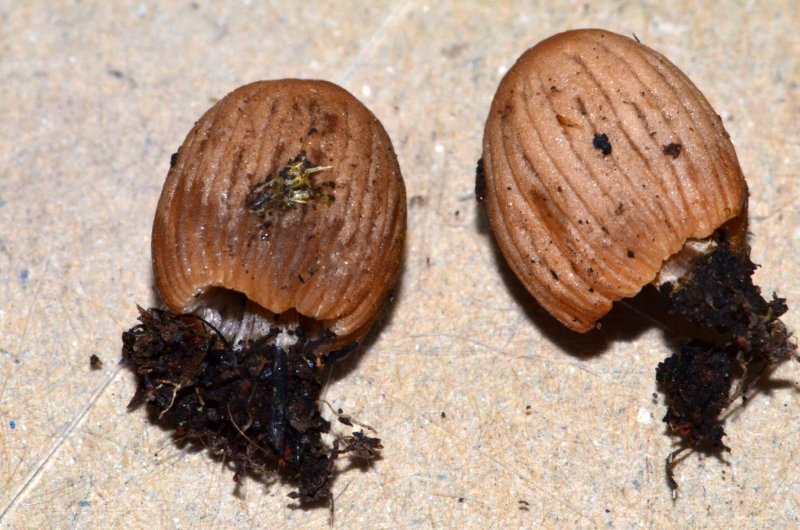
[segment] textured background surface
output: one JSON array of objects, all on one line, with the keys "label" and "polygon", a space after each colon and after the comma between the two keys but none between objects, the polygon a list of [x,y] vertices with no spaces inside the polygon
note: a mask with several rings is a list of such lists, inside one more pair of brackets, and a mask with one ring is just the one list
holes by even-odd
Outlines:
[{"label": "textured background surface", "polygon": [[[750,185],[754,260],[763,264],[756,277],[767,292],[776,289],[790,300],[789,327],[799,330],[800,192],[796,171],[800,164],[800,4],[793,2],[736,2],[716,8],[691,2],[532,2],[501,5],[410,1],[297,6],[290,2],[171,3],[15,2],[0,0],[0,517],[3,527],[326,527],[327,511],[288,509],[288,486],[247,483],[244,498],[234,498],[231,472],[201,453],[191,454],[172,447],[169,434],[147,424],[143,411],[125,411],[135,386],[132,376],[118,365],[121,331],[135,322],[135,305],[152,303],[149,238],[152,216],[170,157],[192,124],[215,99],[249,80],[295,76],[330,79],[354,93],[381,119],[395,144],[410,197],[408,246],[403,283],[391,318],[366,354],[339,369],[325,397],[378,429],[386,445],[383,459],[366,472],[351,470],[336,481],[336,527],[632,527],[697,526],[795,527],[800,524],[797,363],[784,365],[776,375],[786,383],[730,416],[728,442],[734,449],[725,462],[693,455],[677,470],[683,496],[673,504],[664,480],[663,458],[672,448],[662,426],[663,403],[654,397],[654,368],[668,353],[669,323],[646,298],[611,313],[602,331],[579,337],[541,312],[499,261],[472,197],[473,174],[488,106],[500,77],[522,51],[552,33],[592,25],[636,36],[669,57],[697,83],[726,122]],[[106,361],[102,371],[89,370],[90,353]]]}]

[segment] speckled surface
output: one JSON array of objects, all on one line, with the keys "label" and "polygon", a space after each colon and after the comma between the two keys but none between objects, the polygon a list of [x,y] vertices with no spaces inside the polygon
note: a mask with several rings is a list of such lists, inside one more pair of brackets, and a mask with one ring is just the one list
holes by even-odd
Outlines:
[{"label": "speckled surface", "polygon": [[[663,459],[672,448],[662,426],[663,402],[653,398],[655,365],[668,354],[669,323],[647,297],[612,312],[601,331],[576,336],[542,313],[500,261],[472,197],[473,175],[488,106],[500,77],[522,51],[554,32],[590,25],[636,36],[684,69],[723,117],[749,181],[753,253],[761,286],[789,298],[788,326],[799,329],[800,189],[796,175],[800,162],[800,3],[785,1],[698,5],[694,2],[425,3],[412,1],[298,5],[279,2],[189,3],[0,2],[0,315],[0,525],[4,528],[223,527],[312,528],[328,526],[328,511],[291,509],[286,485],[247,483],[242,497],[233,496],[232,472],[203,454],[176,450],[167,433],[146,423],[144,411],[125,411],[135,385],[131,374],[118,366],[121,332],[135,321],[135,305],[152,303],[149,238],[153,212],[171,155],[201,112],[230,90],[252,80],[295,76],[331,79],[354,93],[382,120],[396,147],[410,197],[408,243],[403,282],[390,319],[366,353],[337,370],[325,398],[378,429],[385,445],[384,458],[366,471],[350,470],[335,482],[337,528],[733,527],[774,528],[800,526],[797,362],[778,369],[779,384],[730,416],[727,460],[691,456],[677,469],[682,495],[673,504],[664,479]],[[89,370],[91,353],[106,361],[102,371]]]}]

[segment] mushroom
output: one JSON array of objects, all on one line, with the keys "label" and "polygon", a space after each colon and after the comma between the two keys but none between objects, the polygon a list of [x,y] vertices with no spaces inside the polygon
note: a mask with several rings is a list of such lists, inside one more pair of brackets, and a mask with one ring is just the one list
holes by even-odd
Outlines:
[{"label": "mushroom", "polygon": [[301,484],[295,496],[306,503],[329,498],[333,461],[346,451],[371,459],[381,444],[360,431],[324,447],[320,436],[330,428],[317,407],[323,368],[353,350],[381,314],[398,279],[406,227],[405,188],[392,144],[379,120],[346,90],[325,81],[287,79],[257,82],[238,88],[219,101],[196,123],[173,158],[156,211],[152,237],[152,254],[156,289],[168,310],[142,310],[141,323],[124,335],[123,355],[141,378],[132,405],[147,401],[182,438],[202,440],[216,453],[235,461],[238,480],[243,472],[261,471],[265,461],[276,463],[290,479]]},{"label": "mushroom", "polygon": [[[565,32],[546,39],[524,53],[504,77],[496,92],[486,124],[476,194],[485,200],[491,227],[504,258],[525,287],[548,312],[572,330],[586,332],[596,327],[615,301],[636,295],[646,284],[657,285],[675,312],[722,335],[719,341],[692,342],[658,367],[657,377],[667,395],[669,409],[665,421],[686,447],[725,449],[719,412],[729,403],[730,382],[735,362],[747,368],[745,379],[792,356],[796,347],[779,317],[787,310],[783,299],[764,300],[752,282],[753,266],[746,240],[748,190],[732,144],[720,118],[696,86],[665,57],[634,40],[607,31],[590,29]],[[696,382],[701,373],[712,374],[702,385]]]}]

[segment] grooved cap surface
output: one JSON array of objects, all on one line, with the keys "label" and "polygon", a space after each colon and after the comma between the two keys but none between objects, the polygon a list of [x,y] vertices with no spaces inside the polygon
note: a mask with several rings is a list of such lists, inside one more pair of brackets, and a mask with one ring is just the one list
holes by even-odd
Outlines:
[{"label": "grooved cap surface", "polygon": [[693,83],[662,55],[633,40],[604,30],[575,30],[553,36],[525,52],[503,78],[493,100],[484,135],[483,155],[488,215],[496,238],[508,263],[531,294],[555,317],[575,331],[588,331],[611,307],[613,301],[634,295],[653,280],[665,260],[681,249],[687,239],[709,237],[719,226],[743,212],[748,191],[734,149],[718,115]]},{"label": "grooved cap surface", "polygon": [[[252,301],[275,314],[291,310],[318,320],[339,336],[355,340],[365,333],[382,308],[398,276],[406,226],[405,188],[391,141],[377,118],[349,92],[329,82],[288,79],[256,82],[234,90],[207,111],[188,134],[169,173],[159,201],[153,229],[152,254],[157,288],[167,306],[174,312],[192,311],[197,296],[213,286],[242,292]],[[316,187],[328,182],[325,193],[333,196],[264,211],[262,217],[248,207],[248,196],[254,186],[274,176],[302,151],[314,166],[332,166],[309,176]]]}]

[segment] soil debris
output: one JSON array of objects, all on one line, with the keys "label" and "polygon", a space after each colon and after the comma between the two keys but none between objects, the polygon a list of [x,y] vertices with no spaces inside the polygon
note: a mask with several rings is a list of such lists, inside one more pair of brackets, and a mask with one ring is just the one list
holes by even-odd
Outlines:
[{"label": "soil debris", "polygon": [[[680,447],[668,457],[666,465],[667,481],[675,494],[677,486],[673,473],[677,455],[689,448],[717,455],[730,449],[721,441],[725,434],[721,413],[739,397],[746,399],[748,387],[770,368],[796,355],[796,344],[780,318],[787,310],[786,300],[773,295],[772,301],[766,301],[752,279],[756,266],[750,259],[748,246],[732,247],[726,233],[721,231],[717,236],[715,249],[698,257],[689,272],[677,282],[661,284],[660,290],[674,311],[709,333],[711,340],[693,340],[684,345],[680,350],[659,364],[656,370],[657,383],[666,396],[667,412],[663,419],[672,434],[680,438]],[[743,372],[737,390],[731,395],[731,384],[738,368]]]},{"label": "soil debris", "polygon": [[273,334],[234,347],[212,326],[195,315],[174,315],[166,310],[140,308],[139,324],[123,333],[123,361],[138,375],[138,388],[128,407],[135,408],[146,403],[154,422],[175,432],[174,436],[179,445],[190,443],[207,448],[211,454],[231,463],[235,471],[234,480],[240,484],[245,474],[264,479],[273,471],[298,488],[289,495],[303,504],[332,502],[331,489],[336,458],[344,454],[367,462],[377,458],[382,447],[379,439],[368,436],[362,431],[334,438],[331,447],[321,437],[330,431],[331,424],[321,416],[318,400],[322,385],[323,360],[315,355],[316,341],[299,341],[285,349],[275,344]]}]

